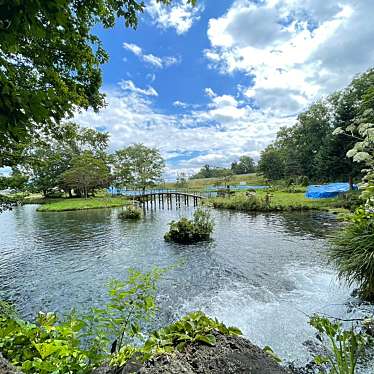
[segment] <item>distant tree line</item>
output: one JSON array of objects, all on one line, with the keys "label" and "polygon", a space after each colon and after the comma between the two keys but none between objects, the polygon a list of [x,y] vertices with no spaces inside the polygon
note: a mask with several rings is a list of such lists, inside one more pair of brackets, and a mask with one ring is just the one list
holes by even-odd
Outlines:
[{"label": "distant tree line", "polygon": [[362,165],[347,157],[347,152],[352,149],[357,139],[344,133],[333,132],[339,128],[346,128],[355,124],[362,113],[363,109],[364,98],[374,86],[374,68],[355,78],[347,88],[336,92],[325,99],[320,100],[313,104],[304,112],[299,115],[296,124],[291,127],[281,128],[277,135],[276,140],[262,152],[258,165],[258,169],[266,178],[275,180],[300,176],[304,176],[313,181],[347,181],[351,178],[361,178]]},{"label": "distant tree line", "polygon": [[45,197],[63,192],[71,196],[87,197],[94,194],[99,189],[106,188],[110,185],[114,185],[119,188],[127,187],[144,189],[148,186],[160,181],[164,167],[164,161],[157,149],[149,148],[142,144],[134,144],[119,150],[112,154],[108,153],[109,134],[88,128],[80,128],[77,124],[69,122],[62,125],[62,136],[57,139],[49,137],[39,137],[24,150],[18,164],[12,168],[12,175],[0,178],[0,190],[8,188],[18,190],[27,190],[35,192],[42,192]]},{"label": "distant tree line", "polygon": [[191,177],[191,179],[216,178],[223,178],[227,177],[231,175],[236,175],[247,174],[252,173],[256,171],[255,162],[251,157],[247,156],[241,156],[238,161],[233,162],[230,168],[216,167],[208,165],[204,165],[196,174]]}]

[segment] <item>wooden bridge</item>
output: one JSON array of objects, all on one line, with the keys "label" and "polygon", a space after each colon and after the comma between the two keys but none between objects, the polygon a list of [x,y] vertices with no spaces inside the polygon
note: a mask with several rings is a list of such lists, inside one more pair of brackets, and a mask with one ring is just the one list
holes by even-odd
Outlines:
[{"label": "wooden bridge", "polygon": [[186,206],[197,206],[200,200],[205,199],[205,197],[197,193],[186,192],[180,191],[147,191],[147,192],[133,196],[133,199],[137,201],[144,207],[148,209],[149,207],[152,209],[157,207],[164,209],[166,204],[167,209],[172,209],[174,203],[176,207],[181,207],[182,203]]}]

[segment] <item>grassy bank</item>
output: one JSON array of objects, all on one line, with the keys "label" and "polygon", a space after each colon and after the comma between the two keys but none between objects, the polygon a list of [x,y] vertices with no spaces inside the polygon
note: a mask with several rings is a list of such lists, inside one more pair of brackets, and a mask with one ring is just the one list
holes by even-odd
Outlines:
[{"label": "grassy bank", "polygon": [[[229,182],[224,182],[222,178],[215,178],[193,179],[189,179],[187,183],[189,189],[198,190],[202,190],[209,186],[230,184],[231,185],[237,185],[243,182],[249,185],[266,185],[264,178],[254,173],[250,174],[240,175],[234,175],[231,177]],[[178,187],[176,183],[166,183],[158,187],[162,188],[164,187],[170,189]]]},{"label": "grassy bank", "polygon": [[334,198],[315,200],[309,199],[305,197],[303,192],[289,193],[290,192],[275,191],[270,193],[270,198],[266,198],[266,191],[259,191],[253,196],[248,197],[245,193],[237,193],[228,197],[223,197],[209,198],[206,202],[216,208],[228,209],[242,211],[260,211],[264,212],[275,211],[290,211],[313,210],[333,211],[335,210],[342,211],[339,207],[339,198]]},{"label": "grassy bank", "polygon": [[68,211],[81,210],[103,208],[121,207],[130,203],[130,201],[122,197],[97,197],[88,199],[80,198],[70,198],[55,199],[51,202],[44,203],[42,206],[37,209],[37,211],[42,212],[55,212]]}]

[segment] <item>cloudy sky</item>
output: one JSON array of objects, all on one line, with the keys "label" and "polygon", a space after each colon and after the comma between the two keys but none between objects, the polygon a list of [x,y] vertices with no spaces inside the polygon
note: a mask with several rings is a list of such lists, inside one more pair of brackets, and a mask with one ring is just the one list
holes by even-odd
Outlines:
[{"label": "cloudy sky", "polygon": [[206,163],[224,167],[244,153],[258,159],[260,151],[273,140],[279,127],[293,124],[298,113],[316,99],[348,84],[354,75],[374,66],[374,28],[372,19],[374,12],[374,0],[248,0],[226,1],[200,0],[197,8],[192,8],[183,0],[174,0],[171,7],[163,7],[154,0],[148,0],[146,10],[136,31],[126,29],[121,21],[113,30],[96,30],[110,55],[110,62],[103,67],[104,79],[103,91],[107,94],[107,107],[98,114],[88,112],[77,114],[76,121],[83,125],[110,132],[112,150],[137,142],[159,148],[167,161],[167,178],[171,178],[178,169],[190,174]]}]

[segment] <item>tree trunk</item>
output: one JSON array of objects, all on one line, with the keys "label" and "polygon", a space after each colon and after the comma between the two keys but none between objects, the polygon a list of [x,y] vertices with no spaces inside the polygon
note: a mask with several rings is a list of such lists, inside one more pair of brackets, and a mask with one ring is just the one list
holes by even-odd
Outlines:
[{"label": "tree trunk", "polygon": [[349,177],[349,189],[352,190],[353,190],[353,179],[351,175]]}]

